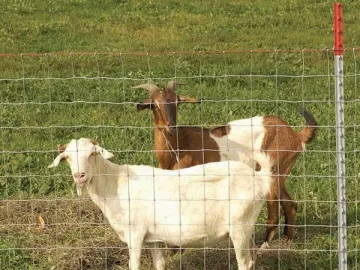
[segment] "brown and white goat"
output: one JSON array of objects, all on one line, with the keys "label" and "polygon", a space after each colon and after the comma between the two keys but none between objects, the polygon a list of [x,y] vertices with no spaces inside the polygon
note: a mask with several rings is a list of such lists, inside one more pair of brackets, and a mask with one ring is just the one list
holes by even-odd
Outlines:
[{"label": "brown and white goat", "polygon": [[296,204],[286,190],[285,182],[299,154],[305,149],[305,145],[314,137],[317,124],[312,114],[303,109],[299,111],[306,121],[306,126],[299,132],[294,131],[285,121],[276,116],[258,116],[251,118],[238,120],[230,122],[226,125],[210,129],[195,127],[183,127],[176,124],[178,104],[184,102],[200,103],[200,100],[177,95],[176,90],[177,82],[169,82],[165,91],[154,84],[144,84],[134,87],[147,90],[150,94],[150,98],[137,105],[137,110],[152,109],[154,118],[154,149],[161,169],[179,169],[210,162],[226,160],[240,160],[259,170],[258,164],[254,164],[252,157],[253,151],[260,150],[268,153],[274,163],[273,168],[273,174],[276,178],[267,201],[268,214],[266,234],[262,247],[267,247],[274,236],[279,222],[279,202],[283,209],[285,220],[284,233],[290,241],[293,238],[296,212]]}]

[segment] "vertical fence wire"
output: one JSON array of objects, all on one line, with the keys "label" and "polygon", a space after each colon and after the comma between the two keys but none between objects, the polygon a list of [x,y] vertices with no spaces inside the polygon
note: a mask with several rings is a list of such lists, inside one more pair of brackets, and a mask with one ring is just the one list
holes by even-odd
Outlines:
[{"label": "vertical fence wire", "polygon": [[[304,52],[302,49],[301,56],[301,100],[304,101],[304,88],[305,70],[305,61]],[[308,240],[307,229],[306,224],[308,224],[307,219],[307,203],[305,199],[304,204],[304,221],[305,225],[304,232],[304,245],[306,251],[308,243],[307,245]],[[304,175],[303,190],[303,191],[306,197],[307,191],[307,180],[306,175]],[[304,252],[304,268],[307,269],[307,252]],[[304,173],[305,171],[305,159],[303,159],[302,162],[302,166]]]},{"label": "vertical fence wire", "polygon": [[[358,124],[357,122],[358,116],[357,104],[356,99],[359,99],[359,95],[357,86],[357,64],[355,51],[353,48],[352,53],[352,60],[354,63],[354,100],[355,110],[353,126],[354,139],[353,143],[354,155],[353,159],[356,163],[357,159],[358,155],[357,156],[357,151],[359,151],[358,146],[357,148],[358,142],[357,144],[358,138],[356,132],[357,132]],[[355,172],[354,176],[356,180],[355,181],[355,232],[356,230],[355,237],[357,239],[359,239],[359,231],[360,225],[359,227],[358,210],[358,202],[359,204],[358,192],[359,188],[358,187],[359,183],[358,178],[356,175],[358,165],[355,164]],[[355,269],[359,268],[359,260],[358,256],[359,252],[359,243],[360,242],[356,241],[355,246]]]},{"label": "vertical fence wire", "polygon": [[[330,60],[331,54],[328,49],[326,52],[327,66],[327,90],[328,88],[327,107],[328,111],[332,111],[332,105],[333,103],[331,99],[331,93],[335,90],[333,90],[331,82],[333,78],[332,76],[331,69],[331,65],[334,62]],[[331,225],[329,229],[330,242],[329,263],[329,269],[333,269],[333,249],[332,251],[333,244],[332,242],[333,228]],[[327,138],[328,142],[327,144],[327,148],[329,151],[327,160],[328,164],[331,164],[331,155],[330,151],[331,147],[331,140],[332,136],[330,127],[327,130]],[[330,210],[329,224],[333,225],[333,204],[330,204],[329,210]],[[329,123],[331,123],[332,118],[332,114],[328,114],[327,121]],[[331,168],[329,165],[328,170],[328,175],[332,174],[331,173]],[[334,201],[332,192],[330,196],[330,201]]]}]

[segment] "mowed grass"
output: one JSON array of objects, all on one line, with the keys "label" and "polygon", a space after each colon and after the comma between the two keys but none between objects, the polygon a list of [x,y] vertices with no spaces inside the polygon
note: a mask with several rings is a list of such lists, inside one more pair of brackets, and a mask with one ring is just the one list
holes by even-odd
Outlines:
[{"label": "mowed grass", "polygon": [[[283,242],[281,226],[270,250],[257,254],[256,269],[337,269],[337,228],[335,106],[332,51],[301,51],[305,48],[325,49],[332,47],[332,2],[294,1],[283,1],[270,5],[265,1],[224,2],[219,0],[208,3],[185,1],[178,2],[154,1],[64,1],[18,1],[3,3],[2,30],[0,37],[0,52],[19,55],[2,57],[0,64],[1,121],[0,192],[0,269],[127,269],[128,255],[126,246],[120,242],[101,213],[86,195],[77,198],[69,168],[64,164],[55,169],[46,169],[56,155],[56,147],[74,138],[87,137],[98,140],[103,147],[115,153],[114,163],[158,165],[152,150],[152,115],[149,111],[136,112],[136,103],[148,97],[146,91],[130,88],[136,85],[151,81],[162,86],[174,79],[186,83],[177,90],[182,94],[204,99],[200,105],[181,105],[178,123],[182,125],[202,125],[209,128],[232,120],[267,114],[279,115],[298,131],[305,123],[297,111],[298,107],[304,106],[313,113],[319,124],[316,138],[299,158],[287,182],[288,189],[298,204],[298,210],[295,239],[290,246]],[[345,53],[345,99],[347,200],[348,248],[348,265],[350,269],[358,269],[359,246],[358,205],[359,164],[357,160],[359,148],[359,107],[358,72],[359,52],[350,50]],[[166,251],[167,269],[236,269],[235,254],[224,245],[215,249],[189,250],[180,255]],[[348,48],[357,47],[359,38],[358,3],[344,3],[345,39]],[[151,52],[234,50],[240,49],[300,49],[299,52],[252,52],[208,54],[203,53],[158,55]],[[263,237],[266,214],[265,206],[256,226],[256,244],[260,243]],[[145,250],[142,260],[142,269],[152,269],[150,253]],[[148,55],[107,55],[95,52],[150,52]],[[35,57],[20,54],[30,52],[42,53],[57,52],[65,54],[45,54]],[[94,54],[83,56],[70,54],[70,52],[90,52]]]}]

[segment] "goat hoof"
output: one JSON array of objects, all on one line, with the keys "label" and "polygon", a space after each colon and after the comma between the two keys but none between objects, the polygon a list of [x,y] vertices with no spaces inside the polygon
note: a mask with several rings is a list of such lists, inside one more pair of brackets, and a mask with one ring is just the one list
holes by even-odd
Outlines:
[{"label": "goat hoof", "polygon": [[268,248],[271,246],[267,243],[269,242],[266,242],[266,241],[262,243],[260,247],[260,249],[264,249],[263,250]]},{"label": "goat hoof", "polygon": [[286,247],[290,248],[288,247],[290,247],[292,243],[292,239],[287,238],[286,241]]}]

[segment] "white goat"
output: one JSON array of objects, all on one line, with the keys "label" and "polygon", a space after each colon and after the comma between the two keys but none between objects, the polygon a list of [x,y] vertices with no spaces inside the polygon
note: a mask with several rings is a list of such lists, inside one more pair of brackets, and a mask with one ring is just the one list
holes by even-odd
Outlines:
[{"label": "white goat", "polygon": [[104,149],[89,139],[81,138],[59,148],[60,153],[49,167],[56,167],[62,159],[66,159],[70,166],[74,180],[79,190],[86,186],[91,199],[102,211],[123,242],[127,243],[130,251],[129,267],[133,270],[139,269],[142,244],[152,244],[151,252],[155,269],[164,269],[165,265],[162,250],[158,248],[161,242],[182,247],[202,247],[212,245],[222,240],[231,238],[235,251],[239,269],[249,269],[252,264],[249,245],[255,223],[259,213],[269,191],[272,180],[270,159],[266,155],[259,152],[254,153],[254,157],[261,167],[261,171],[255,171],[246,164],[236,161],[229,161],[205,164],[179,170],[164,170],[148,166],[136,165],[119,165],[109,161],[113,154]]}]

